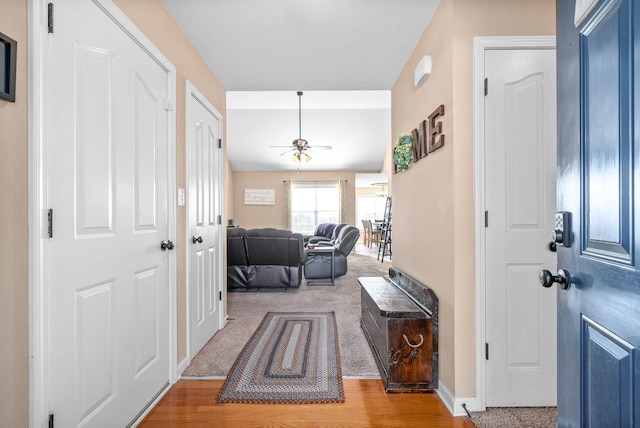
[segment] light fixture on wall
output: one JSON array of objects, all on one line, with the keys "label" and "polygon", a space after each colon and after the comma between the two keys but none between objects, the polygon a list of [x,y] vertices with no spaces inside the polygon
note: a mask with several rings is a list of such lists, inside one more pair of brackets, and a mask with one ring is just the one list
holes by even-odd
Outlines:
[{"label": "light fixture on wall", "polygon": [[431,72],[432,64],[431,58],[429,55],[425,55],[420,61],[416,67],[414,74],[414,83],[415,87],[420,87],[424,82],[430,76]]}]

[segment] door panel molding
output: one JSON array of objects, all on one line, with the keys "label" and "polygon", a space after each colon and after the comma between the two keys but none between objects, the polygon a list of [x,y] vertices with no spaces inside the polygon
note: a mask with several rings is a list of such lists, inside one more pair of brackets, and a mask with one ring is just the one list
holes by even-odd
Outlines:
[{"label": "door panel molding", "polygon": [[[581,356],[583,366],[582,373],[584,388],[582,400],[582,422],[591,427],[606,426],[632,426],[634,421],[633,392],[634,384],[636,380],[634,375],[635,367],[633,355],[638,349],[601,325],[586,316],[582,315],[581,341],[582,345]],[[620,402],[621,412],[612,411],[612,403]]]},{"label": "door panel molding", "polygon": [[[631,3],[618,0],[611,0],[598,8],[593,16],[588,19],[580,29],[581,57],[581,96],[583,103],[581,110],[582,131],[581,136],[582,172],[584,179],[582,214],[582,252],[592,258],[628,266],[633,265],[633,228],[631,222],[632,211],[629,201],[633,198],[632,154],[633,120],[628,112],[632,102],[633,68],[629,53],[633,46],[633,32],[631,28]],[[598,99],[594,104],[588,99]],[[601,162],[604,157],[608,162]]]},{"label": "door panel molding", "polygon": [[461,403],[465,402],[468,410],[479,411],[486,410],[485,392],[486,386],[485,357],[486,329],[486,304],[485,300],[486,292],[484,280],[486,273],[485,269],[486,257],[484,250],[486,244],[485,235],[485,191],[484,138],[485,132],[484,89],[485,51],[496,49],[555,49],[555,36],[518,36],[514,37],[488,36],[486,37],[475,37],[473,43],[473,100],[474,122],[474,166],[475,230],[475,322],[476,329],[475,348],[475,381],[476,389],[474,398],[462,400],[454,399],[454,416],[466,415]]}]

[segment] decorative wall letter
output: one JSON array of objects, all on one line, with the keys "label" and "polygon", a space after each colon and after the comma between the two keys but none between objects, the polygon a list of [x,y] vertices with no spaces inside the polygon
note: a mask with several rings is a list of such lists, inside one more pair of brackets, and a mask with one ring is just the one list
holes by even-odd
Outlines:
[{"label": "decorative wall letter", "polygon": [[420,154],[420,158],[426,157],[428,153],[428,124],[427,120],[423,120],[419,126],[419,138]]},{"label": "decorative wall letter", "polygon": [[413,150],[413,162],[417,162],[420,158],[420,150],[419,137],[419,133],[417,129],[413,129],[411,135],[412,135],[413,143],[412,152]]},{"label": "decorative wall letter", "polygon": [[428,152],[430,153],[440,148],[444,145],[444,136],[442,133],[442,122],[436,122],[436,118],[444,115],[444,105],[440,105],[428,118],[429,121],[430,133],[429,147]]}]

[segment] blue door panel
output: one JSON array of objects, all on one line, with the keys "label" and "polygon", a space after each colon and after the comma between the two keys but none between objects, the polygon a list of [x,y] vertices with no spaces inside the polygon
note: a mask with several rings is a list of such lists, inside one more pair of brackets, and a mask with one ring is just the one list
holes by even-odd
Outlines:
[{"label": "blue door panel", "polygon": [[583,375],[583,426],[588,427],[631,427],[634,418],[632,400],[634,383],[639,380],[634,372],[632,354],[635,350],[633,346],[588,318],[583,317],[582,363]]},{"label": "blue door panel", "polygon": [[630,148],[632,139],[630,118],[632,75],[630,50],[632,46],[630,27],[630,2],[611,1],[604,4],[580,29],[581,58],[583,145],[584,194],[583,207],[583,252],[592,256],[624,264],[631,264],[631,258],[630,196],[632,178],[629,173],[631,166]]}]

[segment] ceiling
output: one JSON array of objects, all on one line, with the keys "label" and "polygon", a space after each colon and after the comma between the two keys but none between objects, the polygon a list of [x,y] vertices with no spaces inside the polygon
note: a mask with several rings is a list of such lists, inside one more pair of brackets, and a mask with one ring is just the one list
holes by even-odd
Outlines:
[{"label": "ceiling", "polygon": [[[280,170],[285,169],[379,171],[390,139],[390,91],[441,0],[161,0],[227,91],[226,130],[227,155],[234,170]],[[311,162],[295,164],[272,145],[289,146],[298,136],[298,90],[305,91],[302,100],[302,137],[312,146],[333,146],[331,151],[313,150]]]},{"label": "ceiling", "polygon": [[[285,170],[322,170],[379,171],[389,143],[391,118],[390,105],[390,91],[305,91],[301,99],[302,110],[298,110],[298,97],[295,91],[227,92],[227,155],[234,171]],[[294,163],[291,159],[293,142],[300,134],[311,147],[308,153],[313,159],[308,162]],[[314,149],[314,146],[329,146],[332,150]]]}]

